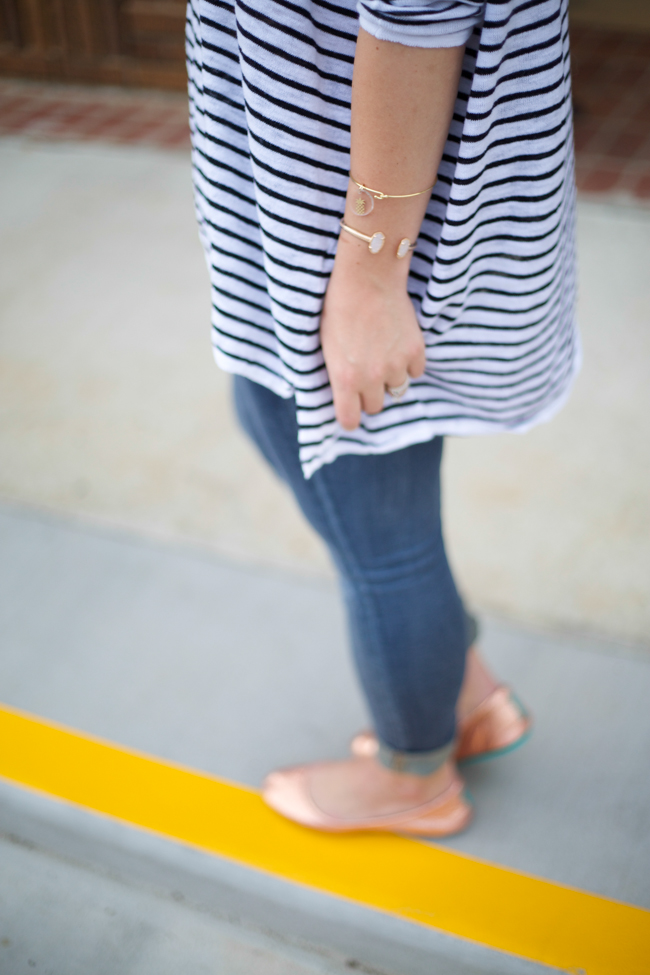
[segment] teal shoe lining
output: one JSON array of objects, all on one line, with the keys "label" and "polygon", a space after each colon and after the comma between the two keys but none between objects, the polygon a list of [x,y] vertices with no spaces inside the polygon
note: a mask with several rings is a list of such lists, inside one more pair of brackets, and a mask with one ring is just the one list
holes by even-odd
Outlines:
[{"label": "teal shoe lining", "polygon": [[530,727],[519,739],[509,745],[477,755],[458,760],[456,764],[460,767],[486,762],[494,758],[501,757],[514,751],[527,742],[533,733]]},{"label": "teal shoe lining", "polygon": [[[532,733],[532,726],[530,726],[521,737],[509,745],[473,756],[468,757],[457,761],[458,767],[477,764],[509,754],[527,742]],[[521,717],[528,719],[530,716],[528,711],[513,690],[509,690],[510,697],[519,709]]]}]

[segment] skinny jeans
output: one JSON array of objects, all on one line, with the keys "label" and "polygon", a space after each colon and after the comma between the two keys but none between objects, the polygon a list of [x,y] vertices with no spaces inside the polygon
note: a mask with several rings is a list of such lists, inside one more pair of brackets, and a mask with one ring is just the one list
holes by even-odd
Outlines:
[{"label": "skinny jeans", "polygon": [[475,624],[466,614],[447,561],[442,532],[440,510],[440,465],[444,441],[439,437],[386,454],[341,456],[305,480],[299,460],[295,403],[242,376],[234,376],[235,406],[241,425],[282,480],[290,487],[302,512],[327,545],[339,573],[347,609],[355,664],[380,743],[380,760],[389,767],[426,775],[440,766],[452,752],[455,733],[455,708],[463,676],[466,651],[475,636]]}]

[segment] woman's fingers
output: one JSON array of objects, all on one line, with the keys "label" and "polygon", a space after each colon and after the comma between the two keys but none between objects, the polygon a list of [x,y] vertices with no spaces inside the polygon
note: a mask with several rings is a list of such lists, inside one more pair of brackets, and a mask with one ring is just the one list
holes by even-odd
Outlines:
[{"label": "woman's fingers", "polygon": [[419,378],[424,373],[426,366],[426,352],[424,342],[423,340],[420,347],[411,357],[408,364],[408,374],[413,378]]},{"label": "woman's fingers", "polygon": [[359,427],[362,412],[371,415],[379,414],[384,407],[386,391],[393,389],[408,388],[408,380],[422,375],[426,362],[423,344],[421,348],[412,354],[407,369],[403,366],[389,368],[383,381],[366,379],[364,384],[360,378],[355,377],[356,381],[332,384],[336,417],[341,426],[348,431]]},{"label": "woman's fingers", "polygon": [[360,423],[362,406],[359,392],[353,390],[339,385],[332,384],[335,413],[338,423],[345,429],[350,431],[356,429]]},{"label": "woman's fingers", "polygon": [[361,397],[362,407],[365,413],[372,415],[381,412],[384,404],[385,388],[384,383],[376,383],[371,386],[370,385],[363,390]]}]

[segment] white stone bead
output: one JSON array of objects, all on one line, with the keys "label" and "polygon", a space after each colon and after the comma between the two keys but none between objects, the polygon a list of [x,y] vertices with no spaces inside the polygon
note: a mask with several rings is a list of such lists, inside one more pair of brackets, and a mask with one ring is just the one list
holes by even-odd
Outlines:
[{"label": "white stone bead", "polygon": [[376,254],[380,252],[384,245],[385,239],[384,234],[380,232],[376,232],[371,238],[369,244],[369,249],[372,254]]},{"label": "white stone bead", "polygon": [[400,242],[397,249],[396,255],[398,259],[403,259],[409,252],[411,245],[411,241],[407,238],[403,238]]}]

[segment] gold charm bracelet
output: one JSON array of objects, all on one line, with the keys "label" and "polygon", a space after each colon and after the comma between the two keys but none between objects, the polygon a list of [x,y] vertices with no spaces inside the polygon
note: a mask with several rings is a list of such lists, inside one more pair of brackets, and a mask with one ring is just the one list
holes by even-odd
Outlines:
[{"label": "gold charm bracelet", "polygon": [[374,201],[385,199],[404,199],[416,197],[432,191],[435,184],[421,191],[407,194],[389,194],[371,188],[361,183],[350,176],[351,181],[355,184],[359,191],[359,194],[355,200],[353,205],[355,213],[359,216],[367,216],[374,208]]}]

